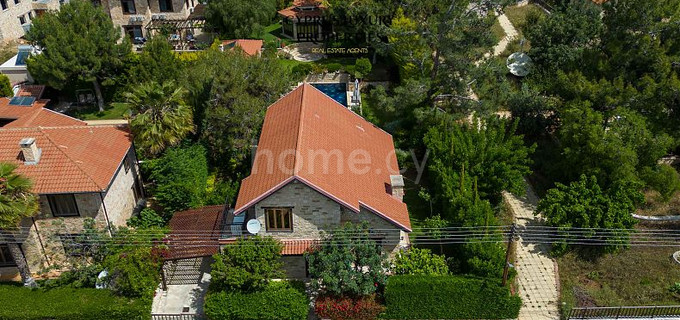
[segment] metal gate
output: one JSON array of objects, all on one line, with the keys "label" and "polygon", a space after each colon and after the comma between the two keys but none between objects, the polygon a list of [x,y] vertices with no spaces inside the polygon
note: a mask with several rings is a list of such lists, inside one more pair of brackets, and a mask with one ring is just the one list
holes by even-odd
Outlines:
[{"label": "metal gate", "polygon": [[199,258],[183,259],[165,261],[163,265],[163,274],[164,280],[167,285],[177,285],[198,284],[200,283],[204,273],[209,273],[210,271],[211,257],[197,257]]}]

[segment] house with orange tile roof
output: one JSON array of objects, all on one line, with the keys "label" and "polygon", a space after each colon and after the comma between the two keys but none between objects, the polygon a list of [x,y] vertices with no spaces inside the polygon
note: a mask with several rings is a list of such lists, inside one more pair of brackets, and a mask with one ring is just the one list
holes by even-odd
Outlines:
[{"label": "house with orange tile roof", "polygon": [[282,35],[291,39],[298,41],[314,41],[323,40],[324,34],[332,32],[332,26],[328,21],[323,19],[324,12],[326,11],[326,6],[319,0],[295,0],[291,6],[278,11],[278,15],[281,19]]},{"label": "house with orange tile roof", "polygon": [[355,223],[367,222],[375,239],[390,253],[408,245],[411,226],[407,205],[403,202],[404,184],[398,165],[392,136],[364,119],[311,85],[305,83],[268,107],[250,175],[242,181],[235,207],[225,218],[226,227],[220,242],[227,244],[248,231],[247,224],[260,226],[258,234],[277,238],[284,243],[283,256],[288,275],[295,278],[305,278],[305,260],[302,255],[321,238],[323,232],[329,232],[348,222]]},{"label": "house with orange tile roof", "polygon": [[223,41],[220,47],[221,51],[233,50],[237,47],[241,49],[246,55],[251,56],[260,56],[263,48],[263,40],[257,39],[237,39],[233,40],[227,40]]},{"label": "house with orange tile roof", "polygon": [[[33,191],[39,196],[40,212],[33,217],[24,219],[21,223],[21,232],[14,238],[19,241],[29,268],[34,274],[46,267],[63,265],[69,255],[77,253],[69,240],[82,231],[86,220],[91,219],[97,226],[106,229],[125,225],[136,207],[142,203],[144,195],[131,135],[125,126],[89,126],[84,122],[45,108],[46,100],[38,100],[28,94],[11,98],[0,98],[0,161],[17,165],[16,172],[33,180]],[[15,274],[14,261],[3,253],[0,257],[0,278]],[[0,251],[6,251],[6,247],[0,243]]]}]

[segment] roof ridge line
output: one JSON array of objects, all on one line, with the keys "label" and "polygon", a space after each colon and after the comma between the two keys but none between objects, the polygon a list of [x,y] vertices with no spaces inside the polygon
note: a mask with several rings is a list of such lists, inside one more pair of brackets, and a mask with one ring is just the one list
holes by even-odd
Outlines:
[{"label": "roof ridge line", "polygon": [[297,176],[298,166],[299,161],[298,160],[299,148],[301,140],[302,131],[303,123],[303,118],[305,103],[305,96],[306,86],[309,85],[305,82],[300,86],[302,90],[300,101],[300,109],[298,123],[298,128],[295,147],[294,149],[295,151],[294,157],[293,176]]},{"label": "roof ridge line", "polygon": [[[366,122],[375,128],[391,137],[393,135],[378,126],[367,120],[362,116],[351,110],[350,107],[342,105],[336,100],[331,97],[327,94],[312,85],[309,85],[326,97],[334,102],[335,102],[336,105],[341,107],[355,116],[361,120]],[[324,83],[319,83],[322,84]]]},{"label": "roof ridge line", "polygon": [[41,127],[37,127],[38,131],[46,137],[50,143],[52,143],[56,148],[60,152],[80,170],[96,187],[103,191],[103,188],[82,168],[81,167],[76,160],[72,159],[66,152],[62,150],[58,144],[54,141],[52,139],[46,132],[43,132]]}]

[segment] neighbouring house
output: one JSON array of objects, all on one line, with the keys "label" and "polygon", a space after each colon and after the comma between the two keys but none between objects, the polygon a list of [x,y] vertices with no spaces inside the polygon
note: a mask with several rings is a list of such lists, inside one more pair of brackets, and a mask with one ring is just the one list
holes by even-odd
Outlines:
[{"label": "neighbouring house", "polygon": [[288,38],[298,41],[316,41],[323,40],[325,36],[332,32],[332,26],[329,20],[323,18],[326,7],[320,0],[295,0],[292,6],[278,11],[278,14],[281,19],[282,35]]},{"label": "neighbouring house", "polygon": [[158,31],[171,32],[177,39],[168,39],[172,41],[180,39],[180,33],[189,32],[193,35],[194,33],[199,32],[202,25],[196,26],[202,18],[195,18],[194,10],[201,11],[203,5],[196,0],[94,0],[96,5],[101,6],[110,16],[114,24],[122,30],[123,34],[127,35],[134,41],[138,41],[142,38],[151,36],[152,31]]},{"label": "neighbouring house", "polygon": [[58,10],[62,1],[58,0],[0,0],[0,43],[19,39],[25,35],[30,28],[32,20],[36,17],[42,14],[48,10]]},{"label": "neighbouring house", "polygon": [[19,45],[17,54],[12,57],[0,65],[0,73],[5,74],[9,78],[10,82],[14,84],[26,82],[32,82],[33,80],[29,73],[27,69],[26,61],[29,56],[36,53],[36,51],[33,46],[27,45]]},{"label": "neighbouring house", "polygon": [[239,47],[246,55],[251,56],[260,56],[262,52],[263,48],[263,40],[253,39],[237,39],[235,40],[227,40],[223,41],[220,47],[220,51],[232,50],[236,47]]},{"label": "neighbouring house", "polygon": [[[69,255],[77,255],[80,251],[74,250],[73,237],[82,231],[85,220],[91,217],[97,226],[109,230],[114,226],[123,226],[143,200],[144,194],[131,135],[125,126],[89,126],[85,122],[45,108],[47,100],[36,99],[42,91],[40,86],[24,86],[14,98],[0,98],[0,161],[14,163],[19,167],[15,171],[33,180],[33,190],[39,197],[40,211],[34,216],[21,221],[22,232],[14,238],[19,242],[30,271],[35,274],[45,267],[63,266]],[[6,254],[7,246],[0,243],[0,278],[12,278],[16,273],[15,262]]]},{"label": "neighbouring house", "polygon": [[252,219],[257,220],[262,227],[258,234],[276,237],[284,243],[283,258],[289,277],[302,278],[306,277],[306,264],[303,254],[322,237],[322,232],[331,231],[348,222],[356,223],[367,222],[375,239],[389,252],[408,246],[411,227],[407,206],[403,201],[404,183],[397,161],[392,136],[359,116],[306,82],[270,106],[267,110],[250,177],[243,179],[233,212],[227,213],[221,243],[227,245],[247,232],[246,224]]}]

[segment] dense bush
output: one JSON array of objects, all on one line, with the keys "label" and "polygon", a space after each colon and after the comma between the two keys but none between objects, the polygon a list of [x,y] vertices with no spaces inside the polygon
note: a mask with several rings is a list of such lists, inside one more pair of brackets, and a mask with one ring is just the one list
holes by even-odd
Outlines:
[{"label": "dense bush", "polygon": [[511,295],[507,287],[501,287],[497,281],[457,276],[391,276],[388,281],[385,291],[386,311],[386,318],[391,319],[506,319],[517,318],[521,304],[520,297]]},{"label": "dense bush", "polygon": [[204,200],[208,170],[205,149],[200,145],[193,145],[193,146],[181,148],[173,148],[166,151],[164,155],[153,163],[152,168],[151,179],[155,181],[156,185],[155,194],[158,204],[162,206],[166,215],[170,215],[178,211],[201,206]]},{"label": "dense bush", "polygon": [[58,278],[46,280],[41,284],[41,288],[45,289],[62,287],[81,288],[94,288],[96,284],[98,274],[102,271],[102,267],[97,264],[91,264],[93,265],[84,266],[80,268],[63,272]]},{"label": "dense bush", "polygon": [[13,92],[11,84],[9,79],[6,75],[2,74],[0,74],[0,97],[9,97],[13,96]]},{"label": "dense bush", "polygon": [[367,58],[360,58],[355,61],[354,70],[355,68],[355,76],[358,78],[363,78],[367,76],[371,71],[372,69],[372,65],[369,59]]},{"label": "dense bush", "polygon": [[291,287],[287,282],[272,282],[262,291],[249,293],[241,292],[214,292],[207,295],[204,309],[206,316],[211,320],[302,320],[307,319],[308,311],[307,299],[304,293]]},{"label": "dense bush", "polygon": [[665,202],[669,201],[670,199],[676,191],[680,190],[680,174],[670,165],[663,164],[654,169],[646,168],[642,173],[642,178],[648,186],[657,191],[660,195],[662,200]]},{"label": "dense bush", "polygon": [[385,270],[388,266],[386,262],[386,256],[381,247],[372,239],[367,222],[360,225],[354,225],[348,223],[341,228],[326,235],[319,246],[312,252],[305,255],[308,262],[309,275],[312,280],[312,286],[330,295],[366,296],[375,293],[378,288],[383,286],[386,280]]},{"label": "dense bush", "polygon": [[449,270],[444,256],[440,255],[432,254],[430,250],[426,249],[411,248],[411,249],[405,252],[399,252],[394,260],[393,270],[395,274],[400,275],[410,274],[411,275],[444,275],[448,274]]},{"label": "dense bush", "polygon": [[49,290],[32,289],[9,285],[0,285],[0,300],[2,304],[0,311],[0,319],[23,320],[40,320],[44,319],[57,320],[91,320],[148,319],[151,310],[151,300],[133,300],[114,296],[110,290],[61,288]]},{"label": "dense bush", "polygon": [[279,278],[283,276],[281,257],[282,246],[280,242],[270,237],[265,237],[256,236],[237,240],[236,244],[225,246],[222,253],[214,255],[215,262],[212,265],[210,286],[212,290],[243,291],[255,291],[264,289],[272,278]]},{"label": "dense bush", "polygon": [[294,78],[297,79],[301,79],[305,77],[312,72],[314,68],[312,64],[306,63],[302,64],[299,64],[294,66],[291,71]]},{"label": "dense bush", "polygon": [[544,198],[540,200],[535,214],[542,213],[550,227],[558,227],[564,240],[553,243],[553,251],[557,254],[563,253],[567,247],[567,239],[575,236],[568,232],[574,228],[583,228],[577,230],[600,228],[616,230],[605,234],[599,234],[592,231],[577,235],[581,240],[584,238],[604,241],[609,245],[600,247],[608,251],[615,250],[627,244],[629,231],[637,222],[631,215],[637,205],[644,201],[643,195],[639,191],[642,185],[634,181],[618,181],[607,190],[602,190],[598,184],[598,180],[593,176],[589,177],[582,175],[580,179],[567,185],[556,183],[556,187],[549,190]]},{"label": "dense bush", "polygon": [[139,229],[144,229],[154,227],[165,227],[165,219],[156,213],[156,211],[150,208],[144,208],[139,214],[139,215],[131,217],[127,222],[127,226]]},{"label": "dense bush", "polygon": [[323,319],[340,320],[365,320],[376,319],[385,309],[385,307],[377,302],[374,296],[367,296],[359,298],[324,296],[318,298],[315,303],[315,311],[318,317]]},{"label": "dense bush", "polygon": [[161,264],[160,257],[152,248],[145,246],[131,246],[110,255],[104,260],[104,265],[108,272],[107,280],[111,289],[118,295],[136,298],[137,297],[151,298],[160,281],[160,277],[159,273]]}]

